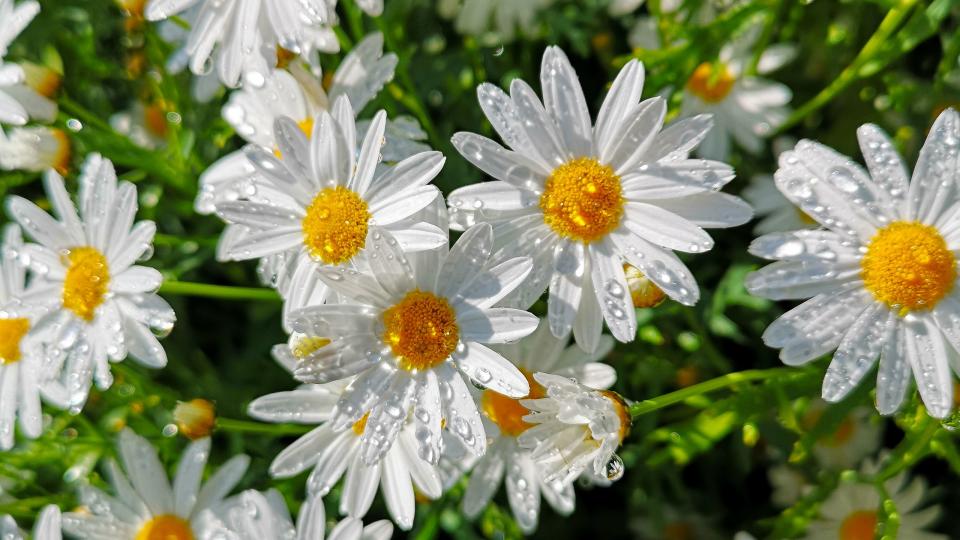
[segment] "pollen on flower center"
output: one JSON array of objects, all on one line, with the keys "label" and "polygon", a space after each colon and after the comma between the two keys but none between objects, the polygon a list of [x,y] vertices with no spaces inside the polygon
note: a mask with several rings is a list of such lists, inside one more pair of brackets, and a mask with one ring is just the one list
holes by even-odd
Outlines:
[{"label": "pollen on flower center", "polygon": [[688,90],[704,101],[710,103],[716,103],[722,101],[732,89],[735,79],[725,64],[715,64],[708,62],[704,62],[697,67],[687,83]]},{"label": "pollen on flower center", "polygon": [[110,278],[109,269],[106,258],[96,248],[86,246],[69,249],[65,256],[65,262],[68,266],[64,280],[62,299],[63,307],[71,311],[80,318],[89,322],[93,320],[96,308],[103,302],[107,292]]},{"label": "pollen on flower center", "polygon": [[338,186],[334,188],[326,188],[318,193],[306,210],[306,215],[302,221],[304,243],[312,257],[328,264],[339,264],[350,260],[364,247],[370,216],[367,203],[354,192],[346,188]]},{"label": "pollen on flower center", "polygon": [[399,361],[399,367],[409,371],[418,371],[432,368],[444,361],[453,353],[459,341],[459,332],[454,311],[447,301],[428,292],[413,289],[401,301],[384,311],[383,316],[384,331],[383,338]]},{"label": "pollen on flower center", "polygon": [[916,222],[897,221],[879,230],[871,240],[861,263],[861,273],[865,286],[877,300],[897,309],[903,315],[910,311],[931,308],[952,290],[957,275],[955,258],[936,228]]},{"label": "pollen on flower center", "polygon": [[588,244],[603,237],[619,225],[624,209],[624,202],[620,180],[611,167],[603,165],[593,158],[581,157],[572,160],[556,168],[547,179],[539,203],[546,224],[560,236]]},{"label": "pollen on flower center", "polygon": [[537,382],[527,370],[519,368],[529,383],[530,391],[528,395],[522,398],[516,399],[509,397],[489,389],[484,390],[481,399],[481,408],[488,418],[498,426],[503,435],[516,437],[534,425],[526,422],[522,418],[531,412],[519,402],[523,399],[539,399],[545,397],[546,393],[544,387]]},{"label": "pollen on flower center", "polygon": [[0,365],[15,363],[20,360],[21,356],[20,342],[24,335],[29,331],[30,325],[29,320],[25,318],[12,318],[8,319],[0,319]]},{"label": "pollen on flower center", "polygon": [[628,405],[622,397],[616,392],[608,390],[604,390],[599,393],[611,402],[619,420],[619,429],[618,436],[621,444],[629,434],[632,423],[632,418],[630,414]]},{"label": "pollen on flower center", "polygon": [[182,518],[178,516],[170,514],[156,516],[144,523],[133,540],[193,540],[195,538],[188,522]]},{"label": "pollen on flower center", "polygon": [[358,436],[363,436],[370,413],[368,412],[352,425],[352,429],[354,433]]},{"label": "pollen on flower center", "polygon": [[875,536],[875,531],[878,521],[876,512],[868,510],[860,510],[853,512],[846,517],[841,524],[839,531],[839,540],[872,540]]}]

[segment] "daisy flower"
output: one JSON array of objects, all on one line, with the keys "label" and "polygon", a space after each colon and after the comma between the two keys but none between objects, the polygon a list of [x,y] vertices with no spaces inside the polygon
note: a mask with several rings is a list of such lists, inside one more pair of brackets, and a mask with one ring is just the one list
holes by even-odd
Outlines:
[{"label": "daisy flower", "polygon": [[15,96],[9,93],[10,88],[20,85],[24,80],[24,73],[21,67],[13,64],[5,64],[3,60],[11,43],[24,29],[40,11],[40,6],[36,1],[30,0],[22,2],[18,5],[14,5],[14,0],[0,0],[0,124],[24,125],[29,119],[28,112]]},{"label": "daisy flower", "polygon": [[248,490],[226,501],[223,508],[219,509],[209,528],[209,537],[224,540],[258,540],[279,539],[302,540],[352,540],[389,540],[394,529],[388,520],[380,520],[365,527],[358,518],[349,517],[341,521],[326,535],[326,516],[322,499],[317,495],[309,495],[300,509],[295,526],[283,498],[275,489],[264,493]]},{"label": "daisy flower", "polygon": [[212,61],[221,81],[227,86],[234,87],[240,83],[241,75],[245,75],[248,83],[255,84],[263,79],[269,57],[274,57],[277,46],[298,53],[306,53],[314,49],[318,43],[328,43],[328,29],[322,28],[336,21],[334,0],[150,0],[145,9],[146,18],[151,21],[163,20],[182,12],[195,5],[200,6],[185,46],[190,59],[189,67],[194,74],[201,75],[209,70],[208,62]]},{"label": "daisy flower", "polygon": [[644,78],[643,64],[633,60],[618,74],[593,127],[579,81],[564,52],[551,46],[544,53],[541,71],[544,105],[524,81],[514,78],[509,95],[489,83],[478,87],[479,102],[490,122],[512,150],[474,133],[456,133],[451,142],[466,159],[497,180],[459,188],[449,195],[452,228],[460,230],[478,221],[493,223],[501,256],[531,255],[535,272],[509,302],[522,308],[531,305],[549,284],[548,320],[554,336],[565,336],[572,328],[578,344],[589,352],[597,348],[604,320],[619,342],[634,340],[637,318],[629,297],[624,262],[637,268],[671,298],[688,306],[699,300],[698,282],[672,251],[704,252],[714,244],[702,227],[729,227],[748,221],[752,210],[737,197],[716,192],[735,176],[731,167],[719,162],[688,159],[688,154],[710,130],[710,118],[702,116],[677,122],[660,132],[667,106],[661,97],[639,101]]},{"label": "daisy flower", "polygon": [[767,469],[767,477],[771,487],[771,501],[777,508],[788,508],[797,502],[813,488],[809,481],[800,470],[789,465],[777,465]]},{"label": "daisy flower", "polygon": [[42,429],[41,394],[56,405],[63,407],[66,403],[65,390],[57,384],[45,384],[44,352],[41,346],[29,336],[29,331],[43,313],[43,309],[35,305],[31,300],[34,289],[25,289],[25,269],[17,260],[17,255],[22,246],[20,229],[15,225],[7,225],[4,229],[4,239],[0,264],[0,275],[3,285],[0,289],[0,450],[10,450],[14,441],[14,425],[18,418],[22,434],[27,437],[34,438],[40,435]]},{"label": "daisy flower", "polygon": [[80,539],[115,540],[135,540],[161,538],[165,540],[191,540],[204,537],[201,517],[205,510],[217,507],[244,475],[250,460],[246,455],[234,456],[202,485],[204,468],[210,452],[211,441],[208,437],[192,442],[184,451],[180,459],[172,487],[156,451],[147,440],[126,428],[119,434],[118,453],[123,466],[123,471],[113,459],[107,462],[106,473],[115,494],[111,495],[89,485],[80,487],[79,497],[84,511],[64,513],[63,518],[63,531]]},{"label": "daisy flower", "polygon": [[[44,123],[51,123],[55,121],[59,107],[53,99],[60,86],[62,78],[62,73],[45,66],[28,62],[22,62],[14,66],[20,68],[23,74],[22,82],[8,86],[3,86],[0,82],[0,93],[4,93],[15,100],[32,120]],[[0,72],[4,69],[0,62]]]},{"label": "daisy flower", "polygon": [[[367,466],[361,458],[361,440],[366,430],[369,412],[347,429],[336,433],[329,421],[334,415],[336,405],[353,378],[320,385],[305,385],[293,391],[275,393],[256,399],[249,405],[248,412],[252,417],[269,422],[290,422],[321,425],[291,444],[274,459],[270,467],[271,475],[278,478],[293,477],[309,468],[313,469],[308,481],[309,492],[324,497],[340,479],[346,477],[339,506],[342,514],[358,518],[364,516],[371,506],[379,484],[390,515],[403,531],[412,528],[415,509],[415,488],[431,499],[439,498],[443,492],[437,468],[419,458],[412,423],[400,429],[398,444],[393,445],[379,462]],[[294,336],[290,346],[284,344],[274,347],[273,356],[287,370],[293,372],[300,358],[305,357],[328,344],[329,340]]]},{"label": "daisy flower", "polygon": [[169,128],[167,113],[159,103],[144,103],[137,100],[128,110],[116,113],[110,117],[109,122],[111,126],[116,132],[127,136],[132,142],[141,147],[149,149],[156,149],[166,145]]},{"label": "daisy flower", "polygon": [[[759,37],[759,25],[722,47],[717,61],[700,63],[685,84],[682,108],[684,115],[714,114],[715,126],[703,141],[698,150],[700,156],[710,159],[726,160],[729,156],[731,136],[747,153],[756,154],[762,152],[764,138],[786,119],[790,111],[788,105],[793,95],[786,85],[766,79],[746,74],[745,71],[754,54],[753,45]],[[797,50],[791,45],[782,44],[772,46],[762,53],[756,72],[762,76],[778,69],[794,58]]]},{"label": "daisy flower", "polygon": [[438,5],[438,11],[443,18],[454,19],[454,26],[458,33],[481,37],[488,33],[499,43],[513,41],[519,29],[522,34],[531,34],[536,27],[536,17],[544,9],[552,5],[553,0],[441,0]]},{"label": "daisy flower", "polygon": [[494,306],[530,275],[531,263],[527,256],[503,260],[491,258],[493,237],[490,225],[480,225],[465,232],[450,250],[438,249],[408,259],[391,233],[375,228],[368,239],[370,273],[366,274],[343,266],[319,268],[319,274],[334,290],[355,303],[309,307],[293,314],[293,329],[308,336],[333,340],[328,344],[302,357],[296,365],[295,376],[303,382],[324,383],[357,375],[337,403],[331,420],[334,431],[340,432],[366,417],[365,428],[359,445],[363,462],[373,465],[392,447],[412,408],[419,457],[436,464],[441,450],[441,425],[445,425],[474,455],[482,455],[488,443],[480,415],[463,376],[511,398],[527,396],[530,387],[522,373],[511,363],[483,344],[511,342],[532,333],[539,319],[525,311]]},{"label": "daisy flower", "polygon": [[[479,396],[486,432],[490,441],[487,451],[476,464],[463,499],[463,512],[469,518],[474,519],[491,501],[505,474],[508,503],[521,530],[530,535],[537,527],[541,493],[559,514],[568,515],[574,510],[574,490],[569,483],[543,481],[537,462],[532,459],[530,450],[520,447],[516,438],[534,426],[522,420],[530,411],[521,404],[521,399],[509,397],[487,388]],[[545,397],[545,388],[533,379],[532,373],[545,372],[575,378],[590,389],[607,389],[616,381],[616,373],[611,366],[596,362],[612,349],[614,341],[605,335],[598,352],[591,354],[584,353],[578,346],[567,347],[568,338],[559,339],[553,336],[545,323],[541,323],[535,332],[517,343],[492,347],[516,365],[527,379],[530,389],[527,400]]]},{"label": "daisy flower", "polygon": [[521,400],[520,404],[532,412],[521,419],[532,426],[519,435],[517,441],[521,447],[532,450],[531,459],[542,467],[543,481],[567,484],[585,472],[612,480],[619,479],[623,472],[622,460],[614,453],[629,432],[631,417],[626,403],[616,392],[595,390],[566,377],[544,373],[535,373],[533,379],[543,387],[543,397]]},{"label": "daisy flower", "polygon": [[79,181],[78,213],[59,175],[51,171],[45,178],[45,187],[56,219],[26,199],[13,195],[7,199],[8,214],[38,243],[22,246],[20,260],[33,271],[38,281],[30,300],[37,305],[49,306],[50,310],[33,327],[30,335],[42,342],[55,365],[62,366],[71,409],[78,411],[85,402],[93,378],[101,390],[110,387],[112,379],[108,361],[121,361],[128,353],[145,366],[159,368],[166,364],[166,355],[154,332],[165,336],[172,328],[176,316],[169,305],[154,293],[162,282],[162,275],[155,269],[133,264],[150,251],[156,227],[152,221],[133,222],[137,208],[137,189],[129,182],[118,182],[112,162],[94,153],[85,161]]},{"label": "daisy flower", "polygon": [[383,227],[408,251],[432,249],[446,242],[447,232],[429,223],[415,222],[411,218],[441,196],[436,187],[428,184],[443,167],[444,157],[438,152],[426,152],[414,155],[387,169],[378,169],[386,120],[385,111],[377,112],[357,154],[355,116],[348,99],[342,96],[335,102],[331,113],[321,109],[312,127],[312,136],[308,139],[293,119],[282,117],[275,122],[280,158],[259,146],[249,145],[243,152],[256,171],[251,180],[257,194],[257,201],[222,201],[216,204],[217,214],[229,224],[220,243],[225,257],[236,261],[283,255],[285,260],[277,287],[285,299],[284,321],[293,310],[330,299],[330,289],[320,278],[319,270],[335,266],[364,269],[367,263],[364,249],[368,242],[368,229]]},{"label": "daisy flower", "polygon": [[835,350],[822,385],[822,397],[829,402],[839,401],[858,385],[880,357],[876,393],[877,409],[887,415],[899,409],[913,376],[928,413],[940,419],[948,414],[953,405],[952,371],[960,344],[960,297],[956,288],[957,270],[955,250],[960,248],[960,219],[956,181],[960,172],[960,115],[949,109],[937,118],[921,151],[912,179],[889,139],[877,126],[866,124],[857,131],[868,171],[844,156],[813,141],[800,141],[795,149],[781,154],[775,180],[782,193],[826,229],[767,234],[754,240],[749,251],[759,257],[777,261],[747,276],[745,285],[752,294],[776,300],[811,298],[774,321],[762,335],[766,345],[781,349],[780,360],[789,365],[801,365]]},{"label": "daisy flower", "polygon": [[[324,90],[319,77],[307,71],[297,62],[290,63],[287,70],[281,69],[273,70],[260,87],[249,85],[232,93],[222,112],[223,117],[245,141],[271,151],[278,151],[279,147],[273,128],[275,121],[281,117],[291,117],[309,138],[312,134],[314,119],[321,110],[330,111],[332,103],[341,96],[347,96],[355,114],[360,112],[393,77],[398,58],[394,53],[383,54],[383,34],[374,33],[361,40],[345,57],[333,75],[329,91]],[[217,202],[242,198],[257,200],[257,192],[250,179],[257,172],[240,150],[227,155],[210,166],[200,177],[200,188],[195,204],[196,211],[202,214],[213,213]],[[430,149],[418,141],[426,137],[415,120],[404,117],[388,122],[385,130],[386,142],[382,151],[384,161],[396,161]],[[357,130],[364,133],[369,126],[369,121],[358,121]]]},{"label": "daisy flower", "polygon": [[[858,483],[842,483],[820,506],[818,518],[809,525],[806,540],[869,540],[875,538],[882,498],[874,485]],[[921,477],[908,482],[906,472],[884,482],[885,489],[893,501],[899,520],[898,537],[914,540],[946,540],[949,536],[928,532],[928,528],[936,522],[940,515],[940,507],[936,505],[925,507],[921,506],[925,497],[926,484]],[[876,472],[876,466],[868,463],[863,469]]]},{"label": "daisy flower", "polygon": [[[61,513],[59,508],[54,505],[47,505],[41,512],[30,537],[34,540],[62,540],[61,525]],[[5,515],[0,518],[0,538],[7,540],[25,540],[25,536],[19,528],[11,516]]]},{"label": "daisy flower", "polygon": [[[864,407],[857,407],[852,410],[842,419],[834,432],[822,437],[815,442],[812,450],[820,465],[828,469],[837,470],[857,468],[867,456],[874,454],[879,449],[882,430],[882,424],[871,421],[873,415],[871,409]],[[814,428],[826,410],[828,405],[823,401],[819,399],[813,401],[801,419],[802,426],[808,430]]]},{"label": "daisy flower", "polygon": [[42,126],[30,126],[10,128],[6,133],[0,132],[0,169],[7,170],[23,170],[33,172],[41,172],[49,169],[53,169],[65,175],[69,167],[71,156],[71,146],[70,141],[65,132],[59,129]]}]

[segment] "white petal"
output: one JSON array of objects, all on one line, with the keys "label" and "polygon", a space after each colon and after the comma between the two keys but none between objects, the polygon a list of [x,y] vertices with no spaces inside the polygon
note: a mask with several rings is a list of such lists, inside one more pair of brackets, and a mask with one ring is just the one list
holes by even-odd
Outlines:
[{"label": "white petal", "polygon": [[619,249],[620,255],[630,264],[638,269],[672,299],[686,305],[694,305],[699,298],[699,287],[694,277],[683,263],[671,252],[658,247],[635,235],[616,232],[609,235]]},{"label": "white petal", "polygon": [[120,432],[118,448],[119,454],[132,484],[142,498],[153,515],[169,514],[174,511],[174,505],[173,494],[165,471],[157,455],[156,451],[149,442],[129,429]]},{"label": "white petal", "polygon": [[372,466],[364,464],[361,455],[357,452],[348,468],[340,503],[340,513],[355,517],[363,517],[369,509],[377,490],[381,465],[378,463]]},{"label": "white petal", "polygon": [[749,274],[745,277],[745,285],[750,294],[776,300],[793,299],[803,299],[837,290],[846,284],[860,283],[860,265],[848,264],[838,264],[820,260],[807,259],[800,261],[778,261]]},{"label": "white petal", "polygon": [[269,394],[256,399],[248,405],[247,412],[251,417],[268,422],[289,422],[309,424],[315,424],[324,422],[330,419],[334,407],[338,398],[336,394],[323,391],[302,389]]},{"label": "white petal", "polygon": [[704,230],[686,219],[656,205],[637,202],[627,202],[626,207],[626,218],[623,223],[628,230],[650,242],[665,248],[685,252],[697,252],[710,250],[713,246],[713,240]]},{"label": "white petal", "polygon": [[615,253],[613,243],[607,239],[589,246],[589,255],[591,259],[591,276],[594,290],[604,319],[611,332],[618,341],[629,342],[635,338],[637,329],[636,314],[629,291],[620,257]]},{"label": "white petal", "polygon": [[203,471],[210,453],[211,441],[207,436],[191,443],[184,451],[179,463],[174,481],[173,494],[176,515],[183,516],[189,516],[195,504],[203,475]]},{"label": "white petal", "polygon": [[542,61],[540,76],[545,108],[548,114],[552,117],[559,129],[559,133],[564,142],[565,147],[575,155],[583,156],[592,154],[592,129],[590,116],[579,80],[565,53],[559,47],[551,46],[545,50]]},{"label": "white petal", "polygon": [[159,288],[163,281],[163,276],[159,271],[153,268],[142,266],[131,266],[118,275],[111,277],[110,286],[111,291],[118,293],[129,293],[134,294],[148,292],[154,292]]},{"label": "white petal", "polygon": [[468,309],[460,311],[457,315],[457,324],[460,330],[460,339],[464,341],[474,341],[482,343],[507,343],[516,341],[532,333],[537,327],[539,320],[535,315],[522,310],[507,308],[489,308],[484,310]]},{"label": "white petal", "polygon": [[907,339],[907,357],[911,365],[919,392],[930,416],[943,419],[950,411],[953,406],[953,386],[945,341],[936,327],[927,317],[921,317],[909,324],[904,333]]},{"label": "white petal", "polygon": [[415,508],[414,491],[407,468],[402,459],[402,454],[398,452],[389,452],[384,456],[381,483],[383,496],[390,514],[393,519],[402,530],[408,530],[412,527]]},{"label": "white petal", "polygon": [[366,253],[371,272],[385,292],[394,297],[401,296],[415,288],[415,280],[412,266],[398,244],[397,240],[387,231],[377,228],[372,228],[368,236]]},{"label": "white petal", "polygon": [[486,454],[479,460],[471,473],[469,483],[463,497],[462,506],[464,515],[470,519],[477,517],[487,506],[500,486],[504,469],[504,461],[502,455],[502,447],[505,443],[505,439],[501,439],[489,447]]},{"label": "white petal", "polygon": [[890,338],[890,330],[896,322],[896,316],[883,304],[877,303],[862,312],[846,332],[837,349],[825,374],[822,389],[822,396],[825,401],[836,402],[844,398],[858,385],[865,374],[872,369],[886,340]]},{"label": "white petal", "polygon": [[908,199],[911,205],[909,217],[925,223],[933,223],[948,202],[956,197],[956,179],[960,173],[960,115],[954,109],[947,109],[941,113],[931,128],[919,155],[913,174],[909,189]]},{"label": "white petal", "polygon": [[605,148],[609,144],[615,130],[627,115],[630,110],[639,102],[643,87],[645,75],[643,64],[636,60],[631,60],[621,69],[613,83],[609,92],[605,98],[599,112],[594,130],[596,143],[598,148]]},{"label": "white petal", "polygon": [[906,349],[906,339],[903,325],[897,325],[891,337],[884,344],[881,354],[876,386],[876,405],[879,412],[884,415],[891,415],[900,408],[911,380],[911,368]]},{"label": "white petal", "polygon": [[580,303],[582,291],[582,286],[586,265],[584,244],[577,242],[561,242],[555,247],[553,261],[553,276],[550,283],[548,301],[548,322],[553,336],[566,338],[572,329]]}]

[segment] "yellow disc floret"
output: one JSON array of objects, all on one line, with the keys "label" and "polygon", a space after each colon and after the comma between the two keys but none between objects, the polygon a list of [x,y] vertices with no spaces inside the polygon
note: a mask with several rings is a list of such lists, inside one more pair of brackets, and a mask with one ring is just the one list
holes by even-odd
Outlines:
[{"label": "yellow disc floret", "polygon": [[29,320],[25,318],[11,318],[9,319],[0,319],[0,365],[13,363],[19,361],[21,357],[20,341],[29,330],[30,326]]},{"label": "yellow disc floret", "polygon": [[384,331],[383,339],[391,348],[394,355],[398,358],[400,367],[409,371],[418,371],[432,368],[447,359],[455,349],[459,341],[459,329],[457,325],[455,312],[447,301],[428,292],[413,289],[401,301],[384,311],[383,316]]},{"label": "yellow disc floret", "polygon": [[878,521],[876,512],[869,510],[860,510],[853,512],[846,517],[841,524],[839,531],[839,540],[873,540],[875,537],[875,532]]},{"label": "yellow disc floret", "polygon": [[546,394],[544,387],[534,380],[529,372],[521,368],[521,372],[528,381],[530,390],[529,394],[523,398],[515,399],[489,389],[484,390],[481,399],[481,407],[486,416],[498,426],[503,435],[516,437],[534,425],[526,422],[522,418],[531,412],[519,402],[523,399],[542,399]]},{"label": "yellow disc floret", "polygon": [[897,221],[890,224],[877,232],[870,242],[861,263],[861,273],[865,286],[877,300],[897,309],[902,316],[911,311],[931,308],[952,290],[957,276],[955,258],[936,228],[916,222]]},{"label": "yellow disc floret", "polygon": [[704,62],[697,67],[687,82],[687,89],[703,101],[710,103],[716,103],[722,101],[732,89],[735,79],[725,64],[715,64],[708,62]]},{"label": "yellow disc floret", "polygon": [[66,254],[65,262],[68,266],[64,280],[62,299],[63,307],[71,311],[80,318],[89,322],[94,319],[96,309],[104,300],[107,291],[110,278],[109,269],[106,258],[97,249],[87,246],[70,249]]},{"label": "yellow disc floret", "polygon": [[188,522],[182,518],[178,516],[170,514],[156,516],[144,523],[133,540],[193,540],[195,538]]},{"label": "yellow disc floret", "polygon": [[312,257],[328,264],[339,264],[350,260],[364,247],[370,218],[367,203],[354,192],[346,188],[338,186],[334,188],[326,188],[318,193],[306,210],[306,215],[302,221],[304,243]]},{"label": "yellow disc floret", "polygon": [[601,164],[594,158],[581,157],[570,161],[556,168],[547,179],[539,203],[545,222],[555,232],[562,237],[587,243],[600,239],[615,229],[619,224],[625,208],[620,179],[611,167]]}]

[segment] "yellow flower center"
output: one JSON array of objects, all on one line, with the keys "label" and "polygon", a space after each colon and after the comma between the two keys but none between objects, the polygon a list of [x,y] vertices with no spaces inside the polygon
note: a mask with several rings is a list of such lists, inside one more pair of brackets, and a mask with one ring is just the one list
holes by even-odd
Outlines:
[{"label": "yellow flower center", "polygon": [[604,390],[599,393],[611,402],[620,421],[619,432],[619,441],[622,443],[629,434],[632,423],[632,418],[630,414],[628,405],[618,393],[608,390]]},{"label": "yellow flower center", "polygon": [[509,397],[489,389],[484,390],[481,399],[481,407],[486,416],[498,426],[504,435],[516,437],[534,425],[524,422],[523,417],[531,412],[519,402],[523,399],[542,399],[546,394],[544,387],[534,380],[529,372],[521,368],[520,370],[529,383],[530,391],[528,395],[522,398],[516,399]]},{"label": "yellow flower center", "polygon": [[301,360],[325,346],[329,344],[331,340],[327,338],[319,337],[300,337],[291,348],[291,351],[295,358]]},{"label": "yellow flower center", "polygon": [[459,341],[459,332],[454,311],[447,301],[428,292],[413,289],[398,303],[383,312],[384,333],[383,338],[399,361],[399,367],[409,371],[418,371],[432,368],[446,360],[455,349]]},{"label": "yellow flower center", "polygon": [[173,412],[174,419],[178,428],[178,432],[189,439],[194,440],[208,436],[213,430],[215,426],[215,407],[213,403],[203,399],[198,398],[185,402],[178,402]]},{"label": "yellow flower center", "polygon": [[916,222],[896,221],[879,230],[871,240],[861,263],[861,275],[867,288],[877,300],[899,311],[902,316],[913,310],[930,309],[952,290],[957,276],[955,258],[936,228]]},{"label": "yellow flower center", "polygon": [[80,318],[89,322],[94,319],[96,308],[102,303],[107,292],[110,278],[109,269],[106,259],[98,250],[92,247],[84,246],[69,250],[65,258],[68,265],[64,282],[62,297],[63,307],[71,311]]},{"label": "yellow flower center", "polygon": [[346,188],[340,186],[333,188],[326,188],[318,193],[306,210],[306,215],[302,221],[304,243],[313,257],[329,264],[339,264],[350,260],[364,247],[370,218],[367,203],[354,192]]},{"label": "yellow flower center", "polygon": [[562,237],[587,243],[600,239],[615,229],[619,224],[623,213],[624,205],[620,180],[611,167],[603,165],[593,158],[582,157],[574,159],[556,168],[547,179],[539,203],[545,222],[555,232]]},{"label": "yellow flower center", "polygon": [[687,83],[688,90],[704,101],[710,103],[716,103],[722,101],[732,89],[735,79],[726,65],[722,63],[716,64],[704,62],[697,67]]},{"label": "yellow flower center", "polygon": [[352,429],[354,433],[358,436],[360,436],[364,433],[369,416],[369,411],[356,422],[352,425]]},{"label": "yellow flower center", "polygon": [[860,510],[852,513],[847,516],[842,523],[839,530],[839,540],[873,540],[875,536],[875,531],[878,521],[876,511]]},{"label": "yellow flower center", "polygon": [[29,320],[25,318],[12,318],[8,319],[0,319],[0,365],[10,364],[19,361],[21,357],[20,341],[29,330],[30,326]]},{"label": "yellow flower center", "polygon": [[660,305],[666,298],[665,293],[650,280],[637,268],[629,264],[624,264],[623,266],[626,279],[631,295],[633,303],[636,308],[651,308]]},{"label": "yellow flower center", "polygon": [[193,540],[195,538],[188,522],[178,516],[170,514],[165,514],[154,517],[145,523],[136,534],[134,540]]}]

